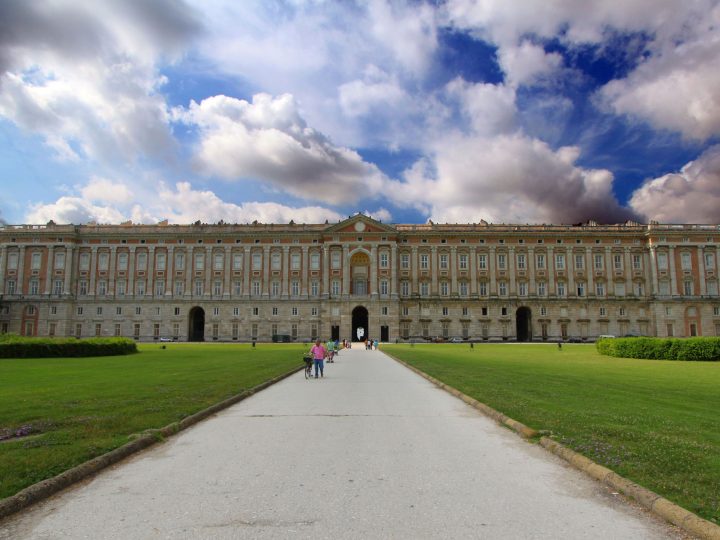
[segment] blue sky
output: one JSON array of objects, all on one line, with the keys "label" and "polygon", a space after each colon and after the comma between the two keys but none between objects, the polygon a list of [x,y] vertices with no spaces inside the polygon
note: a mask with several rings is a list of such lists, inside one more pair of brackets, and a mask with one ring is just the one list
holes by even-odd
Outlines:
[{"label": "blue sky", "polygon": [[169,222],[333,222],[360,211],[389,222],[480,222],[510,223],[649,222],[720,223],[720,5],[718,1],[636,0],[486,0],[325,2],[320,0],[248,1],[102,0],[80,3],[69,0],[10,1],[0,4],[0,217],[6,223]]}]

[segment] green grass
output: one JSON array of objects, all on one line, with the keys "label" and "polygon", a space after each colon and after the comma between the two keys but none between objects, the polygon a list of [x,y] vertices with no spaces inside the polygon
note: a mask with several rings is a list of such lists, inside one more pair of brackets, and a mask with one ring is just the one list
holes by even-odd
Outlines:
[{"label": "green grass", "polygon": [[27,425],[32,426],[29,436],[0,442],[0,499],[9,496],[34,483],[53,476],[85,461],[127,443],[129,436],[151,428],[160,428],[299,366],[306,346],[259,344],[255,350],[248,345],[174,344],[161,345],[140,345],[140,354],[116,357],[9,359],[0,360],[0,434],[4,429],[13,432]]},{"label": "green grass", "polygon": [[592,345],[565,345],[561,352],[555,345],[481,345],[449,345],[384,345],[383,350],[400,358],[438,379],[483,402],[532,428],[551,431],[553,438],[605,466],[711,521],[720,522],[720,362],[675,362],[625,359],[600,356]]}]

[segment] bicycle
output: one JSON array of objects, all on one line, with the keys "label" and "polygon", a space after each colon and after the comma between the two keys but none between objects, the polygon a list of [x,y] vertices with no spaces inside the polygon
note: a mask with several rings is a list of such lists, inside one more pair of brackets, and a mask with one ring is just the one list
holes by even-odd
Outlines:
[{"label": "bicycle", "polygon": [[307,354],[303,356],[303,359],[305,363],[305,368],[304,370],[305,378],[308,379],[312,378],[312,374],[313,360],[312,356],[308,354]]}]

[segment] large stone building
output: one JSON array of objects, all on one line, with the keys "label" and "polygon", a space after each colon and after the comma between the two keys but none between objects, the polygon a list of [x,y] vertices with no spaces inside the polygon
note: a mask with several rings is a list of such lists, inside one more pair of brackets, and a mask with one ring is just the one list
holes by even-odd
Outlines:
[{"label": "large stone building", "polygon": [[335,224],[291,224],[97,225],[25,225],[0,227],[0,331],[41,336],[129,336],[141,340],[167,339],[233,341],[270,340],[275,334],[305,341],[315,336],[354,339],[360,326],[367,336],[384,341],[417,337],[456,336],[474,339],[534,341],[632,334],[656,336],[720,335],[720,298],[718,294],[718,265],[720,257],[720,226],[711,225],[598,225],[592,222],[577,226],[466,224],[387,225],[359,214]]}]

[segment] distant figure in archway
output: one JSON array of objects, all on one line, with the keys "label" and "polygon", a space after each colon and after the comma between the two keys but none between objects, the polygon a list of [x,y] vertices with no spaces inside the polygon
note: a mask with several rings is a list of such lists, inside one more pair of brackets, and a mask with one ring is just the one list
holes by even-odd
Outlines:
[{"label": "distant figure in archway", "polygon": [[357,335],[358,341],[363,341],[364,335],[365,335],[365,331],[363,327],[358,327],[357,330]]}]

